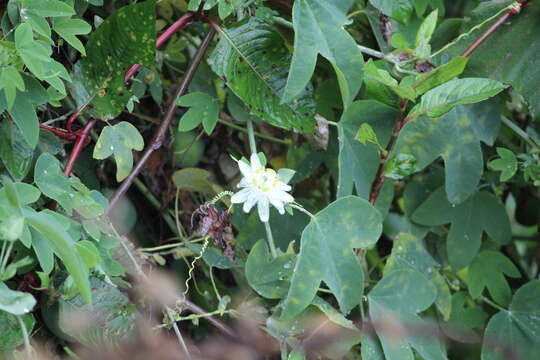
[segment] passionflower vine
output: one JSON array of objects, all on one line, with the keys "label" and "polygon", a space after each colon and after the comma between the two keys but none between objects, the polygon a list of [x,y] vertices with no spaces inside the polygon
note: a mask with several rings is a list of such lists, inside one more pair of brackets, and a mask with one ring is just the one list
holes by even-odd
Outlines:
[{"label": "passionflower vine", "polygon": [[274,206],[280,214],[284,214],[285,210],[284,206],[289,203],[293,203],[294,199],[288,192],[292,189],[287,183],[294,173],[292,170],[282,169],[277,173],[272,169],[263,167],[257,154],[252,154],[250,158],[250,163],[244,160],[239,160],[238,165],[243,177],[237,186],[242,189],[231,197],[231,203],[243,203],[243,210],[248,214],[255,204],[257,206],[259,216],[262,222],[268,222],[269,218],[269,208],[270,204]]}]

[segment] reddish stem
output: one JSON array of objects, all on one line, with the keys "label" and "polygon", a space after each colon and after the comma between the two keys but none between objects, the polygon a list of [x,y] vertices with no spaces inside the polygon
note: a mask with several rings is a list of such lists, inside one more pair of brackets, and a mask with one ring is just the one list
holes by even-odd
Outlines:
[{"label": "reddish stem", "polygon": [[[172,35],[181,30],[185,27],[192,22],[195,13],[191,12],[188,12],[185,14],[172,25],[168,28],[157,38],[156,43],[156,49],[159,49]],[[141,66],[140,64],[133,64],[126,73],[123,81],[127,84],[130,80],[137,72]]]},{"label": "reddish stem", "polygon": [[400,131],[403,126],[404,119],[403,119],[407,106],[408,100],[404,99],[401,99],[399,112],[396,119],[389,142],[386,148],[386,154],[381,151],[380,158],[380,162],[378,170],[370,192],[370,199],[369,199],[372,204],[375,204],[385,180],[385,176],[384,172],[388,157],[396,141]]},{"label": "reddish stem", "polygon": [[505,13],[494,23],[482,34],[460,55],[464,57],[468,57],[495,31],[511,16],[519,13],[522,7],[526,6],[528,1],[522,0],[518,0],[519,5],[518,9],[511,8]]},{"label": "reddish stem", "polygon": [[57,128],[42,124],[40,124],[39,127],[44,130],[48,131],[60,138],[68,141],[72,141],[76,139],[77,135],[74,133],[63,130]]},{"label": "reddish stem", "polygon": [[73,171],[74,166],[76,161],[80,155],[85,145],[86,140],[90,131],[96,123],[97,119],[91,119],[85,126],[82,131],[78,134],[77,139],[71,153],[65,168],[64,173],[69,177]]}]

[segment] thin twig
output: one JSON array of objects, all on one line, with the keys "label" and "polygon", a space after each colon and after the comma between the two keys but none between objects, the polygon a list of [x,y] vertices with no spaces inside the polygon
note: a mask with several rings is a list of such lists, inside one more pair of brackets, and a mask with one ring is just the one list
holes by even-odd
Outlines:
[{"label": "thin twig", "polygon": [[191,62],[177,91],[171,99],[169,107],[165,116],[161,124],[158,128],[152,140],[144,152],[141,158],[124,181],[111,197],[108,210],[108,214],[115,207],[120,199],[127,191],[138,174],[139,174],[152,153],[163,145],[169,126],[176,113],[177,107],[175,100],[186,93],[196,71],[202,60],[204,55],[210,44],[216,32],[215,28],[211,27]]},{"label": "thin twig", "polygon": [[386,153],[381,151],[379,167],[374,181],[370,193],[370,203],[375,204],[385,180],[385,176],[384,172],[386,163],[389,155],[403,125],[404,120],[403,117],[407,106],[408,100],[404,99],[401,99],[399,112],[395,122],[391,137],[388,144],[386,148]]}]

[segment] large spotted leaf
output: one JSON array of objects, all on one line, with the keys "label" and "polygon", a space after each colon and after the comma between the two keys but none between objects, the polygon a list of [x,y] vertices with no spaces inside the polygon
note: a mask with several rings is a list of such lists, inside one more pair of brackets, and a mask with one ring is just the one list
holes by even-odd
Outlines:
[{"label": "large spotted leaf", "polygon": [[322,281],[324,281],[336,298],[343,313],[347,313],[360,302],[363,292],[364,283],[363,278],[363,269],[353,251],[354,247],[365,249],[376,243],[382,231],[382,218],[379,212],[367,201],[355,196],[347,196],[337,200],[315,215],[302,233],[300,252],[294,269],[290,287],[283,306],[282,319],[289,319],[301,313],[313,300]]},{"label": "large spotted leaf", "polygon": [[540,280],[534,280],[519,288],[513,298],[508,310],[502,310],[493,316],[488,323],[485,333],[481,359],[484,360],[523,359],[534,359],[538,357],[538,350],[540,346]]},{"label": "large spotted leaf", "polygon": [[450,265],[456,269],[460,269],[470,264],[473,259],[480,249],[483,231],[487,233],[492,240],[501,245],[508,243],[512,234],[509,219],[504,207],[492,194],[484,191],[478,192],[462,203],[456,206],[447,201],[443,188],[440,188],[431,194],[429,198],[416,209],[412,216],[413,221],[422,225],[435,226],[451,223],[447,239],[447,252]]},{"label": "large spotted leaf", "polygon": [[[403,269],[399,271],[394,271],[383,277],[368,294],[369,308],[369,314],[387,360],[415,360],[413,349],[424,359],[441,360],[446,359],[442,345],[436,336],[426,336],[427,332],[435,331],[429,323],[421,318],[418,314],[432,305],[437,297],[437,289],[426,276],[418,271],[409,269]],[[391,329],[400,329],[395,332]]]},{"label": "large spotted leaf", "polygon": [[414,155],[417,161],[416,166],[417,171],[423,169],[441,156],[445,163],[446,191],[449,201],[455,204],[463,202],[475,191],[480,179],[483,167],[483,158],[480,145],[480,140],[476,134],[471,113],[465,106],[458,106],[440,118],[430,118],[426,116],[421,116],[408,122],[401,131],[391,156],[403,153]]},{"label": "large spotted leaf", "polygon": [[315,124],[314,116],[315,112],[315,106],[312,97],[311,85],[304,84],[302,90],[294,100],[281,103],[281,99],[285,87],[291,56],[286,52],[281,35],[270,26],[253,17],[222,31],[220,42],[208,60],[214,72],[226,80],[227,85],[246,105],[251,112],[270,123],[288,130],[293,129],[300,132],[311,132]]},{"label": "large spotted leaf", "polygon": [[[91,35],[86,46],[87,56],[80,61],[81,73],[75,77],[76,81],[75,87],[83,85],[84,90],[79,88],[77,100],[81,105],[90,99],[93,106],[91,112],[94,117],[105,119],[112,119],[120,113],[132,95],[124,84],[124,75],[127,69],[133,64],[139,64],[150,67],[154,64],[155,50],[155,0],[147,0],[147,1],[123,7],[107,18]],[[78,84],[79,80],[83,84]]]}]

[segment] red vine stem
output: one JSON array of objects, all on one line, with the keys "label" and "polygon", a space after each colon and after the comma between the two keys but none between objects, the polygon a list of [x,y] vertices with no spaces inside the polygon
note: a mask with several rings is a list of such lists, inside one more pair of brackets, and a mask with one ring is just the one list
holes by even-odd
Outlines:
[{"label": "red vine stem", "polygon": [[[414,116],[403,118],[407,104],[407,100],[402,99],[400,103],[400,109],[399,114],[393,129],[390,141],[386,149],[387,153],[385,154],[381,152],[381,158],[378,170],[370,192],[369,201],[373,204],[375,204],[385,180],[384,170],[389,155],[398,136],[400,131],[410,120],[414,119]],[[528,5],[528,0],[517,0],[517,6],[511,8],[506,12],[471,44],[462,54],[463,57],[468,57],[490,36],[511,16],[520,13],[520,11],[523,7]]]},{"label": "red vine stem", "polygon": [[72,141],[76,139],[77,135],[74,133],[70,132],[60,129],[43,124],[40,124],[39,127],[44,130],[48,131],[60,138],[68,141]]},{"label": "red vine stem", "polygon": [[78,134],[77,139],[74,146],[72,150],[64,171],[64,175],[70,176],[73,170],[75,163],[83,149],[87,138],[90,131],[95,124],[97,120],[92,118],[85,126],[82,131]]},{"label": "red vine stem", "polygon": [[193,77],[205,54],[216,32],[215,28],[211,27],[190,63],[187,69],[183,79],[178,89],[172,98],[165,116],[161,124],[156,131],[150,143],[146,148],[142,156],[130,173],[115,192],[110,199],[108,213],[116,206],[118,202],[127,191],[148,160],[151,154],[162,146],[170,124],[175,115],[177,108],[175,100],[186,93]]},{"label": "red vine stem", "polygon": [[[185,14],[172,25],[168,28],[157,38],[156,43],[156,49],[159,49],[172,35],[181,30],[189,24],[191,23],[194,17],[195,13],[191,12],[188,12]],[[123,81],[127,84],[140,68],[142,66],[139,64],[135,64],[130,67],[126,73]]]},{"label": "red vine stem", "polygon": [[482,34],[460,55],[464,57],[469,57],[476,49],[479,46],[494,32],[510,17],[513,15],[519,14],[523,6],[526,6],[528,1],[524,0],[517,0],[517,6],[511,8],[505,13],[494,23]]}]

